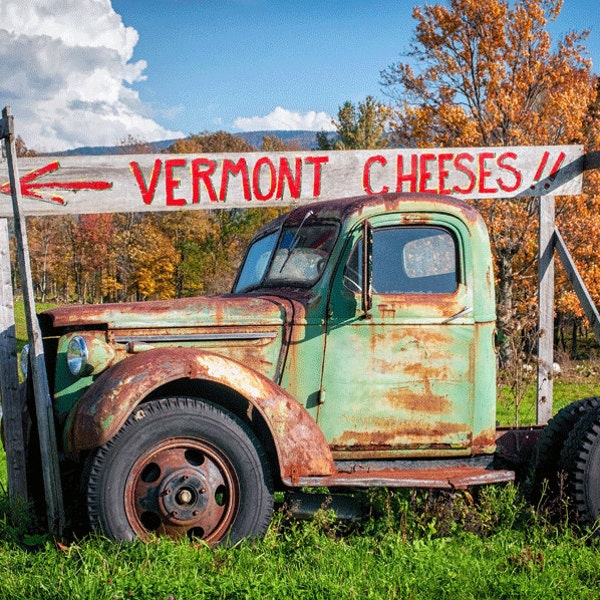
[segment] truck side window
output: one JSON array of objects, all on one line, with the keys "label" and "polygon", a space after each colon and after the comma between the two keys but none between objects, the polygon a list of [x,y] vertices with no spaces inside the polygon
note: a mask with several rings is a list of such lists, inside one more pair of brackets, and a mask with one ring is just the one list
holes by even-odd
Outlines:
[{"label": "truck side window", "polygon": [[360,294],[362,291],[362,255],[363,253],[362,236],[353,249],[344,270],[343,278],[344,286],[351,292]]},{"label": "truck side window", "polygon": [[[448,231],[439,227],[417,226],[404,226],[375,229],[373,233],[373,254],[372,261],[373,293],[380,294],[453,293],[458,288],[457,247],[455,237]],[[344,270],[344,284],[351,292],[358,293],[362,290],[361,268],[362,258],[362,245],[359,241],[353,250]]]}]

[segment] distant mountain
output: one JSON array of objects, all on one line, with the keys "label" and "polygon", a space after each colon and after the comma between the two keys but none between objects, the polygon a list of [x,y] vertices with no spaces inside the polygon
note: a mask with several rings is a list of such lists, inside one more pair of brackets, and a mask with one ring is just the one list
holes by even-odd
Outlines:
[{"label": "distant mountain", "polygon": [[[39,153],[42,156],[79,156],[102,155],[125,154],[131,153],[135,146],[120,145],[118,146],[86,146],[64,151]],[[166,149],[174,143],[176,139],[165,140],[153,142],[147,144],[154,152],[159,153]]]},{"label": "distant mountain", "polygon": [[[317,148],[316,131],[298,130],[279,130],[275,131],[258,131],[237,133],[233,135],[241,137],[258,150],[261,148],[264,136],[272,136],[277,137],[287,143],[292,143],[296,144],[303,150],[312,150]],[[107,155],[135,153],[135,146],[120,145],[118,146],[86,146],[59,152],[41,153],[39,154],[50,156]],[[155,153],[161,153],[173,144],[177,139],[171,139],[147,143]],[[332,139],[336,136],[336,132],[328,132],[328,136]]]}]

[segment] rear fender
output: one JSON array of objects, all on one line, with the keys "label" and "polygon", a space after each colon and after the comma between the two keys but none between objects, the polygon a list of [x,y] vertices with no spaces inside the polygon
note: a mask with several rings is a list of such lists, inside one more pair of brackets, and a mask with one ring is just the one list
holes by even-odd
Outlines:
[{"label": "rear fender", "polygon": [[301,477],[333,474],[335,469],[328,443],[319,427],[301,404],[272,381],[253,370],[226,357],[192,348],[157,348],[137,354],[118,363],[102,374],[86,392],[70,413],[65,428],[65,449],[70,457],[77,457],[82,451],[91,450],[104,444],[117,433],[137,405],[158,388],[170,382],[183,379],[215,382],[237,391],[261,414],[269,428],[278,457],[281,478],[284,483],[291,484]]}]

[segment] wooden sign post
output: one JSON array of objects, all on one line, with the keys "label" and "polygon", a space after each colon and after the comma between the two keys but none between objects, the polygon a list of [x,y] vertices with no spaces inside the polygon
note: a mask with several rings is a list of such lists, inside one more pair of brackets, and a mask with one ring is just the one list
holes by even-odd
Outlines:
[{"label": "wooden sign post", "polygon": [[555,199],[553,195],[540,196],[539,202],[538,251],[538,343],[537,396],[537,424],[546,424],[552,416],[554,368],[554,251]]},{"label": "wooden sign post", "polygon": [[[23,402],[19,390],[13,292],[12,285],[8,221],[5,217],[0,222],[0,387],[2,399],[3,421],[3,431],[7,462],[9,501],[11,506],[15,507],[27,498],[26,463],[21,410]],[[4,116],[0,121],[0,139],[6,140],[6,153],[10,152],[10,123]]]},{"label": "wooden sign post", "polygon": [[30,352],[30,362],[36,407],[36,412],[47,513],[48,527],[53,534],[61,535],[64,524],[64,513],[52,403],[45,364],[41,333],[36,315],[25,219],[20,208],[21,196],[21,189],[17,166],[13,118],[8,106],[2,113],[2,128],[5,141],[15,226],[15,232],[21,277]]},{"label": "wooden sign post", "polygon": [[9,243],[8,219],[0,219],[0,386],[2,402],[4,434],[8,472],[8,481],[9,501],[12,507],[16,506],[27,498],[26,467],[22,420],[21,412],[23,403],[20,392],[17,365],[17,352],[15,330],[15,324]]}]

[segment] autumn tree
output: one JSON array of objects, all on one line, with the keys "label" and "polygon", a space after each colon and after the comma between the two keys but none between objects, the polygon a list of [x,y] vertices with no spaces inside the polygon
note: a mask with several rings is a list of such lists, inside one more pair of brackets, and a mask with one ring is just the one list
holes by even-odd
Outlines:
[{"label": "autumn tree", "polygon": [[211,220],[205,211],[175,211],[166,213],[160,216],[160,227],[168,236],[178,255],[177,265],[174,274],[175,293],[177,297],[187,297],[204,294],[206,290],[205,279],[205,258],[203,254],[203,248],[211,230]]},{"label": "autumn tree", "polygon": [[141,138],[129,134],[125,138],[121,139],[116,149],[118,154],[146,154],[159,153],[159,148],[154,144],[148,142]]},{"label": "autumn tree", "polygon": [[[600,261],[598,257],[598,246],[594,232],[600,231],[600,170],[594,169],[585,173],[583,193],[577,204],[577,209],[585,218],[573,218],[572,210],[561,210],[557,216],[558,226],[590,294],[598,306],[600,302]],[[574,357],[579,354],[578,333],[585,320],[582,308],[566,277],[565,273],[560,267],[557,271],[556,327],[559,334],[558,339],[564,351],[570,351]],[[596,94],[590,104],[586,118],[583,124],[584,146],[589,150],[600,150],[600,79],[596,79]],[[566,345],[564,328],[569,328],[570,346]],[[566,198],[564,205],[568,205],[570,200]]]},{"label": "autumn tree", "polygon": [[101,302],[106,294],[104,286],[107,282],[114,254],[113,239],[113,214],[89,214],[70,219],[71,226],[69,238],[71,243],[71,270],[74,278],[75,294],[78,302]]},{"label": "autumn tree", "polygon": [[18,158],[25,157],[32,157],[37,156],[37,152],[35,150],[29,149],[27,147],[21,136],[17,136],[15,140],[15,145],[17,156]]},{"label": "autumn tree", "polygon": [[226,152],[247,152],[255,150],[244,138],[222,131],[218,131],[213,133],[206,133],[192,134],[186,138],[175,141],[168,149],[168,153],[203,153]]},{"label": "autumn tree", "polygon": [[[556,18],[562,7],[562,0],[489,0],[483,3],[478,0],[450,0],[445,3],[416,7],[412,13],[416,23],[415,37],[406,55],[406,61],[391,65],[381,73],[383,88],[394,104],[390,135],[395,145],[414,147],[443,146],[499,146],[583,143],[583,125],[594,90],[594,81],[583,45],[587,32],[567,34],[554,46],[546,27],[548,22]],[[536,221],[536,201],[500,199],[494,202],[481,202],[479,207],[486,217],[495,254],[498,298],[498,326],[508,333],[514,329],[516,311],[526,314],[532,298],[531,286],[526,295],[518,296],[514,283],[519,279],[521,287],[532,278],[531,267],[535,259]],[[586,218],[565,205],[572,218]],[[503,358],[508,359],[508,346],[504,346]]]},{"label": "autumn tree", "polygon": [[[73,287],[72,271],[70,267],[72,256],[72,249],[70,244],[65,242],[70,238],[70,230],[72,223],[72,217],[54,216],[46,217],[28,217],[27,222],[28,240],[33,287],[37,297],[41,301],[67,302],[72,299]],[[13,273],[18,267],[13,260]]]},{"label": "autumn tree", "polygon": [[300,143],[296,141],[285,141],[279,137],[274,135],[265,135],[263,137],[261,149],[266,152],[300,151],[302,148]]},{"label": "autumn tree", "polygon": [[162,228],[157,214],[149,214],[143,216],[140,221],[133,226],[128,250],[130,255],[132,265],[131,290],[135,292],[135,300],[161,299],[161,300],[174,298],[176,294],[175,279],[174,277],[179,260],[178,254],[170,238]]},{"label": "autumn tree", "polygon": [[388,141],[386,133],[386,126],[389,115],[389,109],[383,104],[375,100],[372,96],[368,96],[365,100],[356,106],[348,100],[338,109],[338,119],[333,121],[337,132],[337,139],[331,140],[326,132],[318,132],[317,137],[317,143],[320,150],[368,149],[376,149],[388,146]]}]

